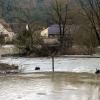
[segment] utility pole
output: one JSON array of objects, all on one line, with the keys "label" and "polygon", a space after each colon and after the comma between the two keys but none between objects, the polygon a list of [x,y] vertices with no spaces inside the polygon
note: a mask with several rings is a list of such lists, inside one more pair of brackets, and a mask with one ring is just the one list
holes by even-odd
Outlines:
[{"label": "utility pole", "polygon": [[54,72],[55,71],[54,68],[54,56],[52,56],[52,71]]}]

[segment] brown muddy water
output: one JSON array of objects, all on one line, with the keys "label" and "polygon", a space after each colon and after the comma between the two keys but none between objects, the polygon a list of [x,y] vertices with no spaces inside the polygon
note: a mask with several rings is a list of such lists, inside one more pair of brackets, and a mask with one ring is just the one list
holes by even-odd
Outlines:
[{"label": "brown muddy water", "polygon": [[34,74],[30,74],[14,75],[1,75],[0,78],[0,100],[100,100],[100,76],[98,75],[83,73],[53,73],[32,73]]}]

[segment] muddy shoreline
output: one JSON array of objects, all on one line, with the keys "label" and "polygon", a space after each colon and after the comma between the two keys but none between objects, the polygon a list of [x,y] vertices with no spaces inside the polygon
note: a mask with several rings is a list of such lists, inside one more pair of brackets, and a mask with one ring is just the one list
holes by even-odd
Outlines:
[{"label": "muddy shoreline", "polygon": [[18,68],[19,70],[19,66],[6,64],[7,63],[0,63],[0,74],[12,74],[10,73],[14,74],[15,72],[15,74],[19,72]]}]

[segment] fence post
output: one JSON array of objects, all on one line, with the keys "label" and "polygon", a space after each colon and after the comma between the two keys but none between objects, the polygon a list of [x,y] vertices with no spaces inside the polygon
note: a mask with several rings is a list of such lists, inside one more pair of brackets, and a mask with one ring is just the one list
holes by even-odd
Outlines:
[{"label": "fence post", "polygon": [[52,56],[52,71],[54,72],[55,71],[54,66],[54,56]]}]

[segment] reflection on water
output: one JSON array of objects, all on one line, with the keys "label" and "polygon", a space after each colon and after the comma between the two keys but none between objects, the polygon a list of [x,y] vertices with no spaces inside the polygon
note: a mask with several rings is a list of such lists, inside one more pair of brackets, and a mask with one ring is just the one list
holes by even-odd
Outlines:
[{"label": "reflection on water", "polygon": [[[55,73],[53,77],[52,74],[34,74],[23,76],[25,75],[15,76],[1,76],[0,79],[0,100],[100,100],[100,82],[97,80],[100,80],[100,79],[99,75],[98,77],[94,75],[86,75],[68,73],[68,74],[57,73],[56,75]],[[83,80],[82,78],[83,76]]]}]

